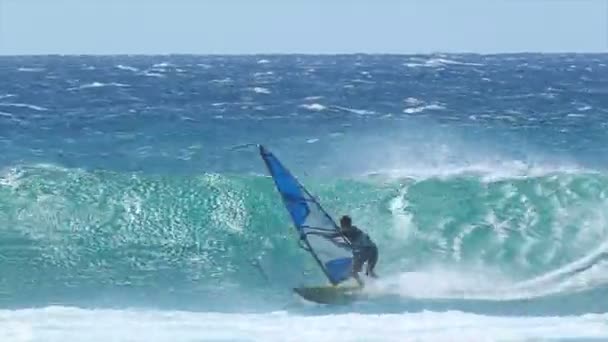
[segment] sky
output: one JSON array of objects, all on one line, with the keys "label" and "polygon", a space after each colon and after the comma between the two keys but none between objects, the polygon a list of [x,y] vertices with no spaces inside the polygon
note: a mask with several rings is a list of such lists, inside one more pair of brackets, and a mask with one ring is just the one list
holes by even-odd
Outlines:
[{"label": "sky", "polygon": [[461,52],[484,53],[523,52],[608,52],[608,0],[0,0],[0,55],[48,54],[250,54],[275,53],[404,53]]}]

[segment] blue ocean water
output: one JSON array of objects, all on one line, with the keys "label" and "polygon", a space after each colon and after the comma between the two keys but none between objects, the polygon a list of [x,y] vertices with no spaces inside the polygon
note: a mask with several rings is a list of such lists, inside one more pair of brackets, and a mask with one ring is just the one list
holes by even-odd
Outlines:
[{"label": "blue ocean water", "polygon": [[[515,340],[608,337],[607,267],[608,147],[608,54],[437,55],[354,55],[332,56],[292,55],[229,56],[21,56],[0,58],[0,299],[0,338],[13,341],[116,340],[399,340]],[[379,281],[369,282],[368,299],[345,306],[320,306],[304,302],[290,291],[293,286],[327,282],[309,255],[298,247],[295,231],[254,146],[259,143],[269,147],[334,216],[349,214],[380,246]]]}]

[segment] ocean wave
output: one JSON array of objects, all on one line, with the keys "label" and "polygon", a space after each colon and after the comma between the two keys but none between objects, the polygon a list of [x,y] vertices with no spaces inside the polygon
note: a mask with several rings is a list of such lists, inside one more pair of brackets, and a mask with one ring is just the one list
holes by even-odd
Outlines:
[{"label": "ocean wave", "polygon": [[[0,286],[0,292],[12,298],[26,296],[40,284],[63,288],[66,281],[77,287],[90,288],[90,282],[120,286],[117,279],[128,282],[132,288],[144,289],[179,282],[192,294],[197,291],[193,284],[234,283],[250,287],[262,280],[250,260],[257,259],[264,270],[279,284],[298,282],[306,278],[322,281],[322,275],[295,242],[295,234],[269,177],[210,174],[188,177],[162,177],[69,169],[51,165],[11,167],[0,174],[0,225],[13,228],[0,234],[0,242],[19,241],[21,250],[6,249],[3,258],[18,266]],[[485,180],[474,174],[461,174],[443,178],[389,178],[372,175],[365,178],[315,181],[308,176],[303,180],[331,214],[350,213],[357,225],[367,230],[383,252],[379,269],[387,294],[403,291],[410,296],[445,297],[465,296],[499,300],[528,296],[573,292],[581,278],[593,288],[607,285],[608,279],[594,275],[593,267],[604,263],[598,253],[590,255],[608,235],[603,213],[608,205],[608,179],[602,174],[579,172],[549,172],[544,175]],[[516,284],[562,268],[565,275],[536,287],[511,287],[515,292],[491,292],[491,287],[499,291],[498,283],[485,284],[466,274],[498,280],[498,276],[480,272],[479,268],[486,271],[510,269],[504,284]],[[454,280],[442,287],[424,287],[416,292],[407,287],[439,274]],[[61,278],[56,281],[46,278],[45,273],[61,266]],[[30,264],[28,260],[45,260],[45,264]],[[315,143],[317,138],[309,138],[308,143]]]}]

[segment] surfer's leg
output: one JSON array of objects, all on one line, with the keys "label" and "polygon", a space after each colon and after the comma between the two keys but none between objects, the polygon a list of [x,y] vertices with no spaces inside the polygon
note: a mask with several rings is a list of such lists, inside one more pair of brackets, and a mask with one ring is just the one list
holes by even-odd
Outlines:
[{"label": "surfer's leg", "polygon": [[363,283],[358,274],[361,271],[363,264],[365,261],[361,252],[355,252],[353,256],[353,262],[352,275],[354,279],[358,282],[360,286],[363,286]]},{"label": "surfer's leg", "polygon": [[354,272],[353,271],[353,275],[352,275],[355,280],[356,280],[359,285],[359,286],[363,287],[364,285],[364,283],[359,276],[358,273]]},{"label": "surfer's leg", "polygon": [[372,277],[376,278],[377,276],[375,273],[374,269],[376,265],[378,258],[378,252],[377,247],[374,246],[370,251],[369,254],[369,258],[367,262],[366,274]]}]

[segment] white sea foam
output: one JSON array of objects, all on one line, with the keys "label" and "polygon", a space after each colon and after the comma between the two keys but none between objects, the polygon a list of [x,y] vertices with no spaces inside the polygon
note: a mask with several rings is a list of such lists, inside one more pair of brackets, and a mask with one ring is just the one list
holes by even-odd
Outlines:
[{"label": "white sea foam", "polygon": [[0,103],[0,106],[13,107],[26,108],[38,111],[47,111],[48,109],[44,107],[34,105],[30,104],[18,103]]},{"label": "white sea foam", "polygon": [[220,79],[214,79],[208,82],[212,83],[223,84],[231,83],[234,81],[231,78],[227,77],[226,78]]},{"label": "white sea foam", "polygon": [[139,71],[139,69],[131,66],[119,64],[115,67],[121,70],[131,71],[135,72]]},{"label": "white sea foam", "polygon": [[582,111],[588,111],[592,109],[593,107],[589,105],[584,104],[582,105],[578,107],[577,106],[577,110]]},{"label": "white sea foam", "polygon": [[318,100],[324,98],[324,96],[309,96],[305,98],[304,99],[304,100],[311,101]]},{"label": "white sea foam", "polygon": [[450,65],[475,66],[483,66],[483,64],[477,63],[465,62],[447,59],[445,58],[431,58],[427,60],[417,58],[412,60],[412,62],[407,62],[402,65],[412,68],[421,67],[428,67],[435,68],[442,67]]},{"label": "white sea foam", "polygon": [[92,88],[113,87],[128,87],[130,86],[125,84],[114,82],[107,83],[97,82],[91,82],[93,83],[88,83],[80,86],[78,87],[70,88],[67,90],[85,89]]},{"label": "white sea foam", "polygon": [[258,72],[254,73],[254,77],[263,77],[275,75],[273,71],[267,71],[265,72]]},{"label": "white sea foam", "polygon": [[338,109],[352,113],[360,115],[371,115],[375,114],[375,112],[370,110],[358,109],[351,108],[339,106],[331,106],[334,108]]},{"label": "white sea foam", "polygon": [[[364,176],[376,176],[381,175],[390,179],[412,178],[417,180],[421,180],[431,178],[439,178],[443,179],[469,175],[474,175],[479,176],[482,181],[491,182],[507,179],[518,179],[536,177],[541,177],[558,173],[565,174],[597,174],[598,171],[581,167],[573,164],[563,163],[559,165],[545,164],[533,164],[518,160],[464,160],[461,162],[445,162],[440,168],[436,165],[444,163],[440,160],[414,161],[409,160],[403,162],[409,165],[407,168],[386,168],[369,170],[364,173]],[[386,163],[391,162],[386,159]],[[399,164],[402,162],[394,161]]]},{"label": "white sea foam", "polygon": [[141,73],[145,76],[151,77],[155,77],[162,78],[166,76],[158,72],[145,71],[145,72]]},{"label": "white sea foam", "polygon": [[409,97],[404,100],[404,101],[407,105],[412,106],[418,106],[423,104],[425,102],[421,100],[413,97]]},{"label": "white sea foam", "polygon": [[490,341],[571,338],[608,338],[607,314],[589,314],[578,316],[546,317],[507,317],[478,315],[458,311],[378,314],[347,313],[316,315],[297,315],[282,311],[263,313],[225,313],[143,310],[116,310],[102,309],[90,310],[56,306],[43,308],[15,310],[0,310],[0,340],[13,342],[98,341],[144,341],[148,342],[167,341],[338,341],[440,341],[447,340]]},{"label": "white sea foam", "polygon": [[302,104],[300,107],[313,111],[322,111],[326,109],[326,106],[322,105],[318,103],[313,103],[311,104]]},{"label": "white sea foam", "polygon": [[162,62],[160,63],[155,64],[154,63],[153,68],[165,68],[172,65],[173,64],[171,64],[167,62]]},{"label": "white sea foam", "polygon": [[425,105],[414,107],[407,108],[403,110],[404,113],[411,114],[418,113],[429,110],[440,110],[445,109],[445,107],[441,105],[437,104],[432,104],[428,105]]},{"label": "white sea foam", "polygon": [[44,68],[35,68],[25,67],[21,67],[17,69],[17,70],[21,72],[41,72],[45,70]]},{"label": "white sea foam", "polygon": [[252,89],[255,93],[262,94],[271,94],[271,91],[269,89],[261,87],[255,87]]}]

